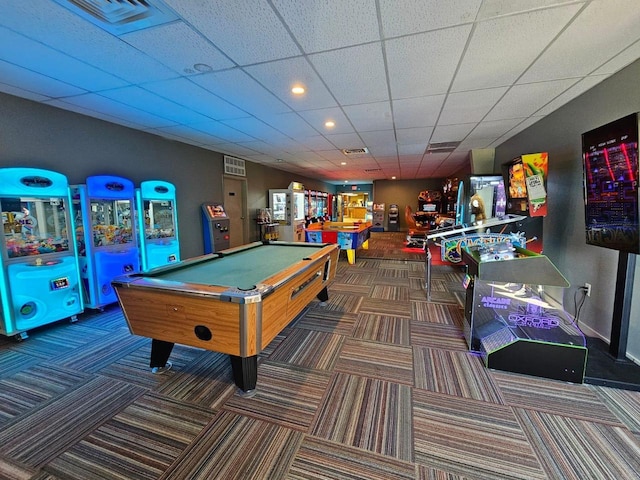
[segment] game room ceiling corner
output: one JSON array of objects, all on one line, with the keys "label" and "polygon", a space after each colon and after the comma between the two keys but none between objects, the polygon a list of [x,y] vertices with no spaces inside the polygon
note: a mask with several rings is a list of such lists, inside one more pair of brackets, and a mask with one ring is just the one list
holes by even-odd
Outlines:
[{"label": "game room ceiling corner", "polygon": [[[378,179],[418,179],[453,175],[469,168],[471,149],[492,149],[591,88],[640,57],[640,11],[635,0],[530,0],[524,3],[495,0],[410,1],[384,0],[299,1],[291,0],[210,1],[158,0],[31,0],[27,2],[5,2],[0,20],[0,40],[6,47],[0,53],[0,91],[214,151],[332,183],[369,182]],[[366,147],[368,153],[353,159],[342,152]],[[292,93],[292,87],[303,87],[303,93]]]}]

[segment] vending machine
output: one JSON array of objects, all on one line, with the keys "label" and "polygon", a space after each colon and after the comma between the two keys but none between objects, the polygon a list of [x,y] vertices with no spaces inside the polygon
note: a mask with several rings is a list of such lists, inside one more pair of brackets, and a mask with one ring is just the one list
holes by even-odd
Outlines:
[{"label": "vending machine", "polygon": [[287,189],[269,189],[269,203],[272,215],[272,220],[280,225],[279,234],[280,241],[296,241],[301,242],[305,241],[304,226],[305,228],[305,208],[306,204],[304,190],[304,186],[297,182],[292,182]]},{"label": "vending machine", "polygon": [[153,268],[180,261],[180,255],[175,187],[171,183],[158,180],[142,181],[136,192],[136,200],[140,246],[141,270],[147,271]]},{"label": "vending machine", "polygon": [[0,243],[2,247],[0,280],[1,316],[0,333],[20,340],[26,338],[28,330],[66,318],[75,321],[83,306],[76,239],[71,211],[71,198],[67,179],[63,174],[36,168],[1,168],[0,173],[0,207],[2,212],[3,234]]},{"label": "vending machine", "polygon": [[111,284],[112,279],[120,275],[140,271],[138,240],[136,232],[134,209],[135,201],[135,191],[133,181],[116,176],[104,175],[87,177],[85,185],[75,185],[71,187],[73,210],[85,306],[94,309],[101,309],[105,306],[117,301],[117,296]]}]

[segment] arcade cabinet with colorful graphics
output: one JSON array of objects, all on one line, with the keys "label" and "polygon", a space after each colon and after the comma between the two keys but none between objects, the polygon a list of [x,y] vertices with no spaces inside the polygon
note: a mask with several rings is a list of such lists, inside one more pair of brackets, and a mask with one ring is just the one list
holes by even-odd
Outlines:
[{"label": "arcade cabinet with colorful graphics", "polygon": [[146,272],[151,269],[180,261],[180,251],[175,187],[171,183],[157,180],[142,181],[136,192],[136,204],[138,219],[138,229],[140,241],[140,249],[141,269]]},{"label": "arcade cabinet with colorful graphics", "polygon": [[305,228],[306,204],[304,186],[298,182],[291,182],[287,189],[269,189],[269,205],[272,215],[272,221],[279,223],[279,236],[281,241],[294,241],[303,242],[305,239],[304,226]]},{"label": "arcade cabinet with colorful graphics", "polygon": [[111,285],[112,278],[124,274],[138,272],[140,268],[138,238],[136,231],[134,206],[135,202],[135,189],[132,181],[118,176],[102,175],[88,177],[85,184],[72,186],[71,189],[82,282],[86,307],[98,309],[117,301],[117,296]]},{"label": "arcade cabinet with colorful graphics", "polygon": [[67,179],[63,174],[36,168],[2,168],[0,172],[0,207],[2,212],[3,234],[0,243],[2,247],[0,280],[1,316],[0,333],[18,340],[26,338],[28,330],[67,318],[74,322],[83,309],[76,240],[71,212],[71,201]]}]

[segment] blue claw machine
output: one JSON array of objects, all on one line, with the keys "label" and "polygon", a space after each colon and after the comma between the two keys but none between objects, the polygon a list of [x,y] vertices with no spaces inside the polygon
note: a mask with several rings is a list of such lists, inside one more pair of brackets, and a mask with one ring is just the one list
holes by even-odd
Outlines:
[{"label": "blue claw machine", "polygon": [[138,240],[136,233],[134,210],[135,200],[135,189],[132,181],[121,177],[109,175],[99,175],[86,178],[86,184],[71,186],[74,216],[85,307],[102,310],[104,306],[117,302],[117,296],[111,284],[112,278],[124,274],[138,272],[140,268]]},{"label": "blue claw machine", "polygon": [[180,261],[180,256],[175,188],[171,183],[158,180],[142,181],[136,192],[138,223],[140,239],[141,267],[144,272],[153,268]]},{"label": "blue claw machine", "polygon": [[1,316],[0,333],[21,340],[27,338],[28,330],[67,318],[75,321],[83,309],[76,240],[71,212],[71,198],[67,179],[63,174],[36,168],[0,168],[0,207],[2,212],[3,234],[0,242],[2,249],[0,258],[1,270],[0,274]]}]

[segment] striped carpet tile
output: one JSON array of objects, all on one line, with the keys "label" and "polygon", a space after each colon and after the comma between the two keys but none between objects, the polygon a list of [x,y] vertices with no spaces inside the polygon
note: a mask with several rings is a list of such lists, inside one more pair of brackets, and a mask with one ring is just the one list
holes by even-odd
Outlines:
[{"label": "striped carpet tile", "polygon": [[587,385],[573,384],[522,375],[496,371],[489,371],[501,391],[506,404],[519,408],[537,410],[553,414],[596,422],[607,423],[618,426],[622,426],[621,422],[607,407],[593,388]]},{"label": "striped carpet tile", "polygon": [[417,473],[416,480],[472,480],[472,477],[466,477],[429,467],[421,465],[418,465],[417,469]]},{"label": "striped carpet tile", "polygon": [[640,435],[640,392],[611,388],[593,386],[597,394],[603,402],[630,431]]},{"label": "striped carpet tile", "polygon": [[[334,282],[332,285],[332,291],[339,292],[342,294],[356,295],[365,296],[369,296],[372,286],[363,284],[359,285],[355,284],[338,282]],[[331,297],[331,291],[330,294]]]},{"label": "striped carpet tile", "polygon": [[345,340],[340,356],[335,367],[336,371],[355,375],[371,377],[382,380],[410,385],[414,384],[413,361],[413,355],[412,348],[408,346],[387,344],[349,338]]},{"label": "striped carpet tile", "polygon": [[410,325],[411,343],[413,347],[428,347],[458,351],[468,351],[466,340],[459,327],[442,323],[435,323],[412,320]]},{"label": "striped carpet tile", "polygon": [[328,387],[324,403],[319,409],[316,420],[310,431],[311,435],[342,444],[363,449],[397,459],[407,461],[413,461],[411,414],[411,387],[404,385],[373,379],[337,373]]},{"label": "striped carpet tile", "polygon": [[436,303],[432,303],[425,301],[419,302],[412,302],[412,319],[425,322],[441,324],[456,325],[461,325],[464,317],[464,313],[459,306]]},{"label": "striped carpet tile", "polygon": [[5,421],[23,413],[72,388],[88,380],[89,375],[54,365],[47,366],[41,365],[35,365],[0,380],[0,425]]},{"label": "striped carpet tile", "polygon": [[379,299],[388,300],[394,302],[402,302],[406,303],[409,302],[409,291],[408,287],[404,286],[399,286],[385,285],[377,284],[372,287],[371,291],[370,298],[375,299]]},{"label": "striped carpet tile", "polygon": [[321,308],[315,309],[310,309],[296,324],[296,328],[306,329],[326,332],[346,336],[351,336],[356,322],[360,314],[328,310]]},{"label": "striped carpet tile", "polygon": [[[219,408],[229,396],[235,392],[236,388],[233,377],[229,356],[224,354],[204,350],[192,361],[182,367],[178,367],[174,364],[173,368],[162,375],[169,377],[155,390],[161,394],[182,401],[213,409]],[[149,371],[148,375],[153,375]]]},{"label": "striped carpet tile", "polygon": [[442,470],[473,479],[517,479],[530,480],[547,478],[514,413],[510,407],[414,389],[413,394],[413,420],[415,461],[419,464]]},{"label": "striped carpet tile", "polygon": [[[0,458],[0,478],[10,480],[31,480],[35,478],[36,469],[31,469],[9,459]],[[51,478],[51,480],[56,480],[58,479]]]},{"label": "striped carpet tile", "polygon": [[[38,467],[59,455],[80,439],[127,406],[146,391],[144,389],[102,377],[92,379],[70,392],[56,397],[29,413],[25,414],[6,424],[0,433],[0,455],[10,456],[30,467]],[[32,434],[36,428],[38,435]]]},{"label": "striped carpet tile", "polygon": [[322,308],[331,311],[354,313],[358,313],[363,300],[362,296],[337,294],[335,291],[329,291],[329,299],[326,306],[320,308]]},{"label": "striped carpet tile", "polygon": [[199,437],[190,445],[170,468],[158,480],[269,480],[284,479],[290,464],[303,439],[303,434],[271,423],[237,415],[231,412],[221,412],[203,431]]},{"label": "striped carpet tile", "polygon": [[352,336],[359,339],[401,345],[411,345],[410,326],[410,320],[406,318],[401,318],[392,316],[365,314],[360,314],[353,330]]},{"label": "striped carpet tile", "polygon": [[119,328],[123,328],[128,329],[128,327],[122,311],[118,303],[114,303],[106,307],[102,313],[97,311],[92,314],[82,317],[82,323],[94,328],[103,330],[108,332],[112,332]]},{"label": "striped carpet tile", "polygon": [[[407,292],[406,299],[396,301],[392,301],[386,298],[374,298],[372,297],[362,300],[358,310],[359,313],[379,315],[385,315],[408,318],[411,318],[411,303],[409,300]],[[395,295],[392,293],[383,293],[384,291],[379,290],[377,294],[384,296]],[[398,296],[406,297],[403,293],[398,293]]]},{"label": "striped carpet tile", "polygon": [[44,467],[44,470],[60,478],[71,480],[84,480],[96,478],[131,480],[150,480],[158,478],[213,418],[215,412],[151,394],[143,396]]},{"label": "striped carpet tile", "polygon": [[96,372],[139,348],[149,341],[145,338],[132,335],[126,330],[119,330],[109,335],[105,335],[79,349],[75,349],[60,356],[55,358],[55,362],[64,366],[88,372]]},{"label": "striped carpet tile", "polygon": [[475,399],[491,403],[504,404],[501,393],[479,357],[467,352],[418,347],[414,347],[414,362],[415,384],[416,388],[466,398]]},{"label": "striped carpet tile", "polygon": [[1,348],[0,351],[0,378],[5,378],[13,374],[18,371],[26,369],[38,362],[38,359],[20,352],[5,348]]},{"label": "striped carpet tile", "polygon": [[317,370],[332,370],[338,358],[344,337],[340,335],[298,328],[293,328],[270,357],[270,360],[274,361],[285,362],[290,364]]},{"label": "striped carpet tile", "polygon": [[628,430],[618,427],[517,408],[515,412],[542,464],[549,477],[570,480],[596,479],[601,480],[630,480],[640,478],[640,444]]},{"label": "striped carpet tile", "polygon": [[344,284],[351,285],[369,286],[373,285],[374,278],[374,274],[370,273],[363,273],[359,272],[357,273],[350,271],[339,278],[339,283],[336,279],[329,289],[333,289],[340,290],[335,286]]},{"label": "striped carpet tile", "polygon": [[269,360],[262,363],[258,370],[258,380],[254,396],[250,398],[244,398],[238,395],[231,396],[222,409],[242,415],[267,421],[294,430],[307,432],[315,415],[331,377],[329,372],[318,371],[292,365],[273,362]]},{"label": "striped carpet tile", "polygon": [[303,441],[286,476],[287,480],[362,480],[415,480],[413,464],[385,456],[378,455],[358,449],[312,437],[307,436]]}]

